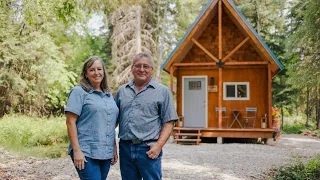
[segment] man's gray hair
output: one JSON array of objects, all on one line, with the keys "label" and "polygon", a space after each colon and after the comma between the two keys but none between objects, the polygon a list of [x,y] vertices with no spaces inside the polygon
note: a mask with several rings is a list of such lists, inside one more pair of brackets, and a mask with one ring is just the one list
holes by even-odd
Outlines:
[{"label": "man's gray hair", "polygon": [[145,52],[140,52],[142,53],[139,53],[133,57],[132,64],[133,66],[136,60],[141,58],[144,57],[148,58],[150,61],[152,65],[153,68],[154,66],[154,61],[152,57],[149,53]]}]

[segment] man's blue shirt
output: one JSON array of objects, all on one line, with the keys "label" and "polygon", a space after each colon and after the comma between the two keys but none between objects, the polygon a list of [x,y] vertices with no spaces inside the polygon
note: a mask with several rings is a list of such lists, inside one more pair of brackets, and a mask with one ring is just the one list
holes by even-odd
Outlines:
[{"label": "man's blue shirt", "polygon": [[136,93],[133,81],[123,85],[119,88],[116,95],[115,100],[120,110],[119,119],[119,138],[123,140],[130,140],[138,138],[143,141],[154,139],[158,139],[163,125],[167,122],[173,120],[177,120],[178,118],[174,105],[172,95],[169,89],[165,86],[156,82],[152,78],[149,83],[142,89]]}]

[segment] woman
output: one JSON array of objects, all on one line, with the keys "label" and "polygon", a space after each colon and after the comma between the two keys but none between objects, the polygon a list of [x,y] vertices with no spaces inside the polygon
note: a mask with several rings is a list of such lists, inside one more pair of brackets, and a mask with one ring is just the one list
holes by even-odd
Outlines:
[{"label": "woman", "polygon": [[69,94],[68,101],[65,111],[67,124],[68,134],[70,141],[68,152],[75,166],[81,180],[82,179],[105,180],[109,172],[110,164],[113,165],[117,162],[118,158],[115,137],[115,126],[118,116],[119,111],[109,90],[107,83],[105,64],[99,57],[93,56],[86,61],[83,66],[79,85],[73,88]]}]

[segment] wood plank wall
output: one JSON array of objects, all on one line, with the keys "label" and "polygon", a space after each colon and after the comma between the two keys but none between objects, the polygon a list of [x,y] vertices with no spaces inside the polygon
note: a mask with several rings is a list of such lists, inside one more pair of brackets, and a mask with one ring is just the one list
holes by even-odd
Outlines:
[{"label": "wood plank wall", "polygon": [[[267,81],[267,67],[259,67],[261,68],[243,69],[223,69],[223,82],[249,82],[250,86],[250,100],[223,100],[222,105],[224,107],[227,109],[228,121],[229,126],[233,118],[231,113],[231,109],[240,109],[244,111],[241,113],[240,121],[243,123],[244,121],[243,117],[245,114],[245,107],[256,107],[258,108],[256,124],[257,129],[261,127],[260,118],[264,116],[264,114],[268,114]],[[177,96],[177,111],[180,116],[182,113],[182,76],[207,76],[208,81],[207,84],[209,84],[210,77],[214,77],[215,81],[215,85],[218,85],[218,69],[213,68],[211,69],[187,69],[179,68],[178,71]],[[218,92],[208,92],[208,127],[217,127],[217,122],[216,116],[215,107],[218,107]],[[237,124],[232,127],[236,128],[240,128],[238,124]]]}]

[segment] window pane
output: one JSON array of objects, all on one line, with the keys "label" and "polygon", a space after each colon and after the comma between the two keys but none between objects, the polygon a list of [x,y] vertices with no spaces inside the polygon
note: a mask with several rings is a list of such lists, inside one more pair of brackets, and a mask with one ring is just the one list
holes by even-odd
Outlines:
[{"label": "window pane", "polygon": [[245,85],[237,85],[237,94],[238,92],[237,97],[247,97],[247,86]]},{"label": "window pane", "polygon": [[189,81],[189,90],[200,90],[201,88],[201,81]]},{"label": "window pane", "polygon": [[226,85],[226,89],[227,93],[226,92],[226,97],[235,97],[235,85]]}]

